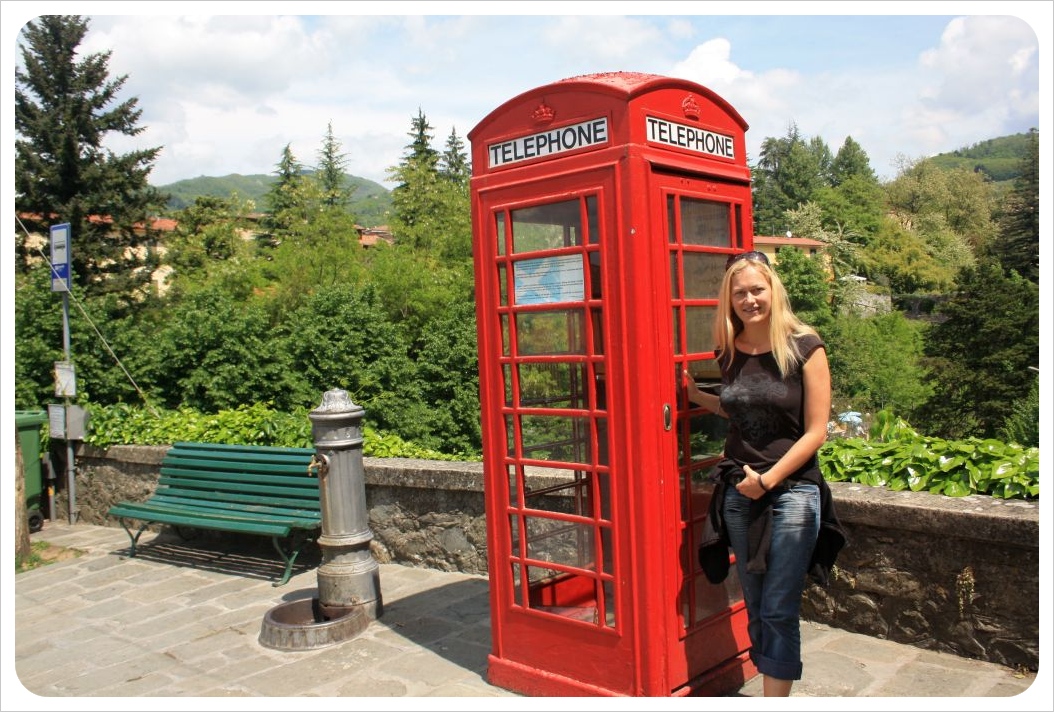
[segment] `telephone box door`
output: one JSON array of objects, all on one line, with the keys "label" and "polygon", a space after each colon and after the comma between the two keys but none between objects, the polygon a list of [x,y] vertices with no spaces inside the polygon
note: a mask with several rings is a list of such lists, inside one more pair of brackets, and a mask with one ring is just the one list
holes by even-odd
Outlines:
[{"label": "telephone box door", "polygon": [[[487,191],[482,203],[484,245],[478,247],[477,301],[491,305],[480,319],[481,348],[499,356],[497,366],[480,370],[487,461],[501,461],[501,476],[488,479],[489,546],[491,550],[493,620],[500,629],[491,663],[491,681],[534,694],[595,694],[621,689],[634,677],[635,640],[630,612],[621,608],[629,563],[612,530],[619,501],[611,483],[620,465],[610,443],[616,438],[608,412],[607,373],[610,354],[604,269],[614,222],[614,181],[610,169],[555,180],[533,195],[519,187]],[[551,673],[534,681],[520,673],[533,668]]]}]

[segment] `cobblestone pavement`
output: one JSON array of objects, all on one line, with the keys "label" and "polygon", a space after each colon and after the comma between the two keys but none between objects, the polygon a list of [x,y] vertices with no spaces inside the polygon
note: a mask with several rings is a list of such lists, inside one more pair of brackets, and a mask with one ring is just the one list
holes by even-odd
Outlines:
[{"label": "cobblestone pavement", "polygon": [[[266,613],[277,605],[317,595],[317,572],[313,565],[300,566],[288,584],[277,589],[270,584],[278,566],[273,551],[230,553],[145,534],[140,555],[127,559],[128,536],[120,528],[50,522],[32,537],[78,550],[84,554],[15,576],[13,616],[5,605],[5,639],[14,628],[13,661],[5,640],[2,710],[86,709],[83,703],[69,698],[108,698],[101,709],[167,709],[164,699],[175,700],[171,709],[189,709],[188,697],[253,698],[247,709],[291,709],[310,696],[312,709],[349,709],[347,697],[373,698],[367,709],[437,708],[435,697],[460,697],[455,709],[536,709],[549,705],[488,684],[486,672],[490,641],[488,586],[484,577],[390,564],[380,565],[383,614],[350,639],[318,649],[278,650],[261,645],[259,638]],[[802,624],[805,674],[781,709],[801,703],[804,709],[847,709],[844,697],[912,697],[903,709],[1053,709],[1049,677],[914,647],[811,623]],[[761,703],[761,679],[756,677],[718,707],[723,709]],[[697,698],[650,699],[647,708],[704,709],[705,703]],[[584,700],[573,704],[589,708],[640,709],[640,700],[606,698],[601,702]],[[874,709],[894,709],[904,702],[887,700]],[[237,708],[233,698],[222,707]]]}]

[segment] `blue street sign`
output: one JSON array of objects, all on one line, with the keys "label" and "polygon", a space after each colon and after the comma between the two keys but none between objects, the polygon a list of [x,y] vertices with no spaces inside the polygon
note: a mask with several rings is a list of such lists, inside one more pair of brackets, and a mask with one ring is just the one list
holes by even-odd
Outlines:
[{"label": "blue street sign", "polygon": [[71,227],[69,223],[54,225],[50,227],[51,268],[51,292],[70,292],[70,253]]}]

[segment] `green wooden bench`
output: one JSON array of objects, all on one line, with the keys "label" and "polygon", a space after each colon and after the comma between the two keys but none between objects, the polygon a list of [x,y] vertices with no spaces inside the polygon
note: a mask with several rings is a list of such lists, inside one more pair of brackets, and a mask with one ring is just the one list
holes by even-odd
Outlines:
[{"label": "green wooden bench", "polygon": [[[274,547],[285,563],[284,575],[273,586],[283,585],[289,580],[295,560],[306,544],[317,539],[321,524],[319,482],[312,469],[313,449],[178,442],[167,451],[161,464],[159,481],[155,492],[144,502],[121,502],[108,509],[108,515],[118,518],[131,540],[130,555],[134,557],[140,536],[153,523],[172,525],[182,535],[181,528],[223,531],[271,536]],[[128,520],[143,522],[134,533]]]}]

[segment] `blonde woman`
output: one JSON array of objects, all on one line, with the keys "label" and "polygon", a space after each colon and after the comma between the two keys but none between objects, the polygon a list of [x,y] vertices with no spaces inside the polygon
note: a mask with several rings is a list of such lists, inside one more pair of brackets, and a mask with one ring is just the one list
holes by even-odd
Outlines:
[{"label": "blonde woman", "polygon": [[720,395],[701,391],[685,370],[684,380],[689,400],[730,420],[723,458],[715,471],[724,483],[723,520],[736,563],[747,609],[752,661],[763,676],[764,696],[789,696],[794,681],[801,678],[800,603],[821,525],[821,489],[826,489],[816,456],[824,441],[831,404],[830,374],[824,343],[815,330],[795,317],[782,283],[762,252],[747,252],[729,257],[722,284],[714,328],[717,357],[723,374]]}]

